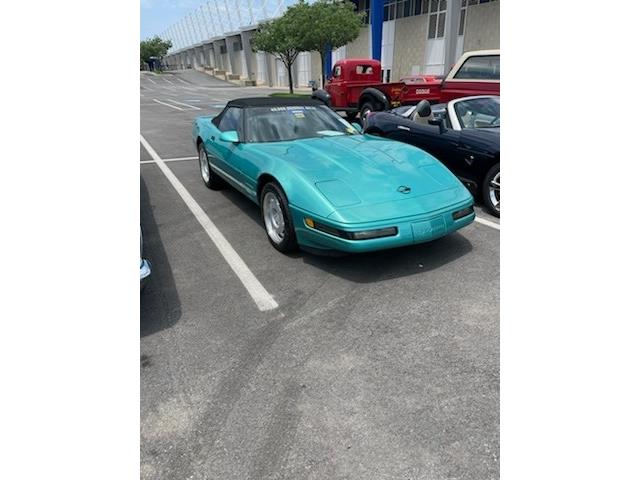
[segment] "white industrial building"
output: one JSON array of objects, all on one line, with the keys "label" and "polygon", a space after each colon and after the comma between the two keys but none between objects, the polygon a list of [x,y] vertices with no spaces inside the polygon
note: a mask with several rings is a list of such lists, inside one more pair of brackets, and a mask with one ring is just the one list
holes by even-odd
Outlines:
[{"label": "white industrial building", "polygon": [[[352,0],[358,10],[365,13],[365,25],[355,41],[332,51],[332,62],[344,58],[379,58],[382,64],[384,81],[396,81],[403,76],[414,74],[444,74],[460,55],[465,51],[499,48],[500,0]],[[202,70],[227,80],[256,85],[284,86],[288,84],[286,71],[283,64],[272,56],[263,52],[252,52],[251,39],[260,22],[280,15],[296,0],[213,0],[205,3],[162,33],[161,37],[172,41],[173,46],[164,59],[164,63],[170,68]],[[294,81],[297,86],[307,86],[310,80],[320,81],[321,71],[320,56],[316,53],[305,52],[300,54],[294,66]],[[376,35],[376,24],[381,31],[381,35]]]}]

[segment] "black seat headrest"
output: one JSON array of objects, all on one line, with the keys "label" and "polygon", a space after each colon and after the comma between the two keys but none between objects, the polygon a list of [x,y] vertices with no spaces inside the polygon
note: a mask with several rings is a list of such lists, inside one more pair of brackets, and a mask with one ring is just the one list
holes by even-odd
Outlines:
[{"label": "black seat headrest", "polygon": [[425,118],[423,117],[428,117],[431,113],[431,109],[430,104],[428,100],[422,100],[416,105],[416,109],[415,111],[418,117],[419,116]]}]

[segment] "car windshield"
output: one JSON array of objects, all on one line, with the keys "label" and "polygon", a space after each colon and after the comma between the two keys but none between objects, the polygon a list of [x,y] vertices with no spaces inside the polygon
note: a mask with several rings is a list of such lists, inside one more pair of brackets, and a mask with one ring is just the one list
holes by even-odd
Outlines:
[{"label": "car windshield", "polygon": [[246,142],[252,143],[285,141],[306,138],[358,134],[357,130],[350,124],[324,105],[312,106],[289,106],[253,107],[246,109]]},{"label": "car windshield", "polygon": [[491,128],[500,126],[500,102],[499,97],[479,98],[461,101],[457,102],[454,106],[455,112],[462,128]]}]

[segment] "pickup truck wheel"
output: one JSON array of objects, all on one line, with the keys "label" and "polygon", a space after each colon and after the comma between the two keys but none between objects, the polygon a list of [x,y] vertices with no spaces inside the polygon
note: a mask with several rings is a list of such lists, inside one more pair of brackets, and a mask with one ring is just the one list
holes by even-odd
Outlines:
[{"label": "pickup truck wheel", "polygon": [[488,172],[483,183],[483,189],[482,193],[484,202],[494,216],[500,217],[500,164],[498,163],[491,168]]},{"label": "pickup truck wheel", "polygon": [[364,120],[370,111],[375,111],[375,107],[373,103],[369,101],[366,101],[362,106],[360,110],[360,117],[361,121],[365,121]]},{"label": "pickup truck wheel", "polygon": [[268,239],[272,246],[281,252],[287,252],[295,250],[298,246],[295,234],[295,230],[288,207],[286,196],[280,186],[274,182],[270,182],[265,185],[260,193],[261,202],[260,200],[263,221],[267,234]]},{"label": "pickup truck wheel", "polygon": [[211,170],[208,159],[208,156],[204,147],[202,143],[198,147],[198,154],[201,177],[206,186],[211,189],[215,190],[219,190],[224,188],[225,184],[224,180]]}]

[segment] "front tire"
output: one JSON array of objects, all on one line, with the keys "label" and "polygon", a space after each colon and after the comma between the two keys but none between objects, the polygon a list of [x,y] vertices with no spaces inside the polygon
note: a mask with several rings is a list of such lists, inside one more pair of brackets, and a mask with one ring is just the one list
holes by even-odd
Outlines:
[{"label": "front tire", "polygon": [[289,252],[297,249],[298,246],[295,234],[295,230],[288,207],[288,202],[285,194],[279,185],[273,182],[269,182],[262,189],[260,202],[263,222],[269,241],[273,247],[282,252]]},{"label": "front tire", "polygon": [[207,154],[203,144],[201,142],[198,146],[198,152],[200,171],[201,177],[203,181],[207,187],[213,190],[221,190],[225,185],[224,180],[212,171],[210,167]]},{"label": "front tire", "polygon": [[484,180],[482,193],[484,202],[487,207],[493,215],[499,218],[500,216],[500,164],[498,163],[489,170]]},{"label": "front tire", "polygon": [[371,101],[366,101],[362,106],[360,110],[360,118],[361,122],[364,122],[368,113],[376,110],[374,103],[370,102]]}]

